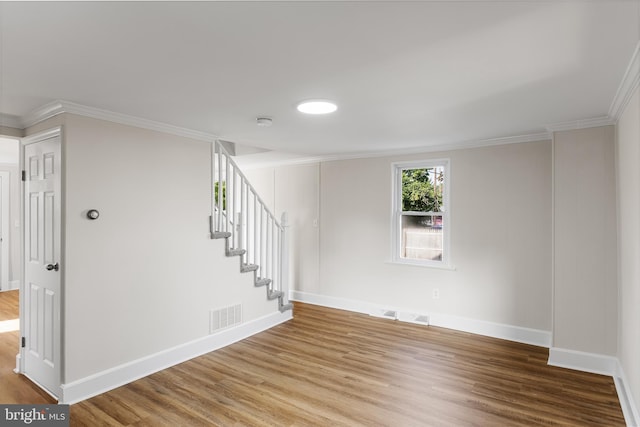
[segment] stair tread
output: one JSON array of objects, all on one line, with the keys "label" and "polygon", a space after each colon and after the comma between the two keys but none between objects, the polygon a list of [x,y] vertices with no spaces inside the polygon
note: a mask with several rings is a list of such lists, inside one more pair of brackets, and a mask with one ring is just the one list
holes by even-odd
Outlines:
[{"label": "stair tread", "polygon": [[282,312],[288,311],[289,310],[293,310],[293,304],[289,303],[285,304],[283,304],[279,307],[279,311]]},{"label": "stair tread", "polygon": [[285,295],[284,294],[282,291],[270,290],[267,295],[268,299],[271,300],[279,298]]},{"label": "stair tread", "polygon": [[250,272],[255,271],[260,267],[256,264],[243,264],[241,267],[241,272]]},{"label": "stair tread", "polygon": [[214,239],[227,238],[231,237],[231,232],[228,232],[216,231],[212,233],[211,234],[211,238]]},{"label": "stair tread", "polygon": [[226,253],[227,256],[238,256],[243,255],[247,252],[246,251],[245,249],[236,249],[230,248]]},{"label": "stair tread", "polygon": [[255,285],[257,287],[269,285],[271,283],[271,279],[265,278],[260,278],[256,280]]}]

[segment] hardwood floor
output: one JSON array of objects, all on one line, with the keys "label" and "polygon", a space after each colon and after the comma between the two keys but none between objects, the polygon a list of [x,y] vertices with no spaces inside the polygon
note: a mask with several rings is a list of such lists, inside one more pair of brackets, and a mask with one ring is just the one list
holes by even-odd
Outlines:
[{"label": "hardwood floor", "polygon": [[184,363],[71,407],[71,424],[77,426],[118,425],[213,425],[280,426],[295,425],[318,426],[424,426],[624,425],[612,378],[547,366],[547,349],[437,328],[405,324],[358,314],[296,303],[294,320],[231,346]]},{"label": "hardwood floor", "polygon": [[438,328],[406,324],[349,312],[296,303],[293,320],[235,344],[173,367],[96,397],[71,406],[71,426],[264,426],[528,426],[532,425],[623,426],[624,422],[612,378],[547,366],[548,349]]},{"label": "hardwood floor", "polygon": [[[27,403],[32,404],[43,404],[56,402],[55,400],[23,376],[12,372],[16,365],[16,356],[19,351],[19,347],[20,331],[14,330],[3,332],[4,328],[0,328],[0,403],[5,404]],[[8,321],[13,321],[19,318],[19,290],[0,292],[0,323]]]}]

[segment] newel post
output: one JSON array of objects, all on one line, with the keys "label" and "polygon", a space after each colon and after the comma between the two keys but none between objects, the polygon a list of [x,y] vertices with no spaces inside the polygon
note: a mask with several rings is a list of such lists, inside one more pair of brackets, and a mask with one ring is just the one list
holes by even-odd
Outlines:
[{"label": "newel post", "polygon": [[281,216],[281,246],[282,244],[281,253],[281,290],[284,294],[283,300],[284,304],[287,304],[289,300],[289,257],[290,253],[289,246],[289,227],[288,214],[284,211]]}]

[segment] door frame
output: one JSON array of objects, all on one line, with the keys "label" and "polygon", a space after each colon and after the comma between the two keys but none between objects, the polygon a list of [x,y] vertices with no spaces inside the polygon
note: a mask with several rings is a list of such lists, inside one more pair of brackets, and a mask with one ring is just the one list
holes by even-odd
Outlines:
[{"label": "door frame", "polygon": [[10,218],[11,210],[10,212],[11,172],[2,170],[0,174],[2,178],[1,183],[1,196],[0,205],[1,215],[0,226],[1,230],[0,233],[2,249],[0,249],[0,290],[7,290],[11,288],[9,278],[9,273],[10,263],[9,254],[11,251],[11,239]]},{"label": "door frame", "polygon": [[[49,390],[30,378],[24,370],[24,353],[25,349],[20,342],[19,351],[16,357],[16,367],[14,371],[24,375],[39,387],[60,402],[63,401],[64,349],[64,297],[65,293],[64,254],[64,205],[65,199],[64,194],[65,172],[64,165],[63,130],[61,125],[20,139],[19,162],[21,174],[26,171],[25,158],[25,146],[56,137],[60,137],[61,175],[60,198],[61,202],[60,223],[60,248],[59,252],[60,256],[59,263],[61,267],[60,276],[60,308],[59,340],[57,344],[59,362],[57,375],[60,383],[56,390]],[[21,295],[25,295],[26,289],[26,258],[25,253],[27,233],[26,228],[26,212],[25,205],[26,201],[25,182],[22,178],[20,188],[20,215],[22,228],[21,233],[21,274],[20,291]],[[29,308],[25,302],[25,298],[20,297],[20,314],[21,342],[24,335],[23,328],[29,315]]]}]

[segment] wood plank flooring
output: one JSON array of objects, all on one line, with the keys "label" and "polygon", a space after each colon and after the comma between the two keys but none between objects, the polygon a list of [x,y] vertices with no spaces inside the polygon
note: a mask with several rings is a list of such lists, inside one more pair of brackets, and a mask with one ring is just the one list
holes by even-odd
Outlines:
[{"label": "wood plank flooring", "polygon": [[624,422],[612,378],[547,366],[548,349],[437,328],[401,323],[360,314],[296,303],[293,320],[228,347],[181,364],[83,402],[71,406],[71,426],[463,426],[527,426],[536,425],[623,426]]},{"label": "wood plank flooring", "polygon": [[[20,332],[16,330],[4,332],[0,331],[0,403],[7,404],[25,403],[40,404],[53,403],[55,400],[23,376],[12,372],[16,365],[16,356],[19,351],[19,346]],[[11,321],[19,318],[19,290],[0,292],[0,324],[4,321]]]}]

